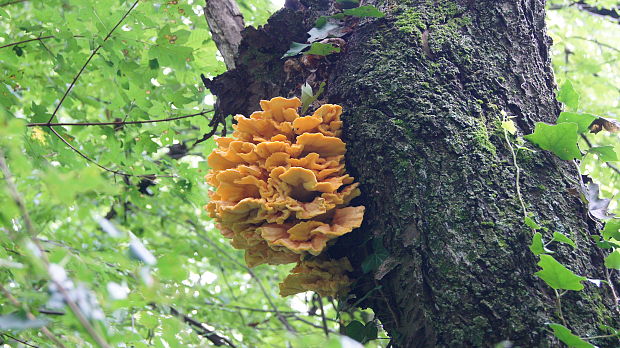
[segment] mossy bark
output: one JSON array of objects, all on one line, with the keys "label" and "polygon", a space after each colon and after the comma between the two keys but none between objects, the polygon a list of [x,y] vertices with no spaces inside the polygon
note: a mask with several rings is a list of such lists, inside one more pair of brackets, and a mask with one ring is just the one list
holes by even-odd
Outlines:
[{"label": "mossy bark", "polygon": [[[451,347],[490,346],[506,340],[522,347],[550,347],[560,345],[547,328],[548,322],[564,323],[581,337],[601,335],[600,324],[613,325],[618,319],[609,286],[589,284],[580,292],[569,291],[561,297],[561,315],[554,291],[534,275],[538,259],[528,249],[533,232],[524,225],[523,211],[516,190],[516,168],[501,125],[504,113],[516,123],[520,134],[531,134],[535,122],[554,122],[560,110],[553,93],[555,87],[548,54],[550,42],[545,31],[544,0],[460,1],[401,0],[366,1],[388,14],[384,19],[362,19],[347,38],[346,52],[318,67],[319,71],[285,72],[281,57],[292,40],[303,41],[303,32],[312,27],[313,19],[334,10],[333,1],[306,0],[306,13],[282,11],[275,15],[268,27],[251,33],[241,45],[238,69],[215,80],[215,91],[225,109],[220,112],[247,114],[257,108],[257,99],[298,94],[300,81],[324,76],[327,83],[326,101],[343,105],[348,169],[362,184],[363,195],[360,200],[367,210],[363,227],[335,245],[331,252],[348,255],[358,268],[372,250],[368,239],[378,239],[390,255],[374,272],[361,272],[353,293],[374,310],[398,347]],[[540,150],[534,153],[520,151],[516,159],[522,170],[519,184],[527,211],[549,231],[544,238],[549,241],[551,232],[562,232],[575,240],[579,248],[552,244],[553,256],[576,273],[595,279],[606,279],[601,250],[596,248],[590,236],[597,233],[597,223],[588,217],[587,208],[578,196],[579,178],[573,164]],[[602,347],[616,346],[617,340],[591,340]],[[255,37],[259,36],[270,46],[266,49]],[[263,88],[236,89],[241,84]],[[287,23],[292,26],[283,29],[276,23]],[[264,38],[277,38],[277,44]]]}]

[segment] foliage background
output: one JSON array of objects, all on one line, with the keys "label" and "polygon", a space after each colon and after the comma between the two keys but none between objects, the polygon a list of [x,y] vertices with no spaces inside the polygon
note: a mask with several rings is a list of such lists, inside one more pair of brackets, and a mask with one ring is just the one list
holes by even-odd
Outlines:
[{"label": "foliage background", "polygon": [[[225,71],[202,13],[202,1],[141,1],[106,42],[102,41],[134,2],[111,0],[81,1],[76,0],[6,1],[0,3],[0,147],[30,216],[36,237],[53,267],[51,272],[27,232],[26,223],[4,179],[0,185],[0,282],[4,294],[0,299],[0,343],[19,347],[21,341],[44,347],[52,344],[39,328],[2,330],[7,317],[31,312],[45,320],[50,331],[69,346],[82,346],[84,341],[95,344],[91,335],[68,308],[57,308],[65,315],[45,315],[37,312],[54,304],[56,297],[49,279],[62,278],[64,270],[75,287],[73,294],[83,299],[81,308],[92,320],[94,330],[113,346],[206,347],[213,343],[173,314],[175,310],[192,318],[241,347],[324,346],[320,299],[310,294],[283,299],[277,295],[277,286],[290,267],[260,266],[250,272],[244,265],[242,252],[232,249],[203,211],[208,189],[202,178],[208,169],[205,158],[214,145],[211,140],[192,146],[209,129],[210,114],[168,122],[116,126],[60,126],[53,128],[79,151],[106,168],[132,175],[119,175],[100,169],[68,147],[47,127],[27,127],[26,123],[47,122],[78,72],[97,46],[102,46],[85,69],[53,120],[64,122],[100,122],[159,119],[192,114],[213,108],[213,97],[201,86],[200,73],[213,77]],[[580,96],[580,111],[617,119],[620,112],[620,24],[617,19],[594,15],[567,1],[549,1],[548,30],[554,41],[552,56],[558,84],[570,79]],[[582,173],[594,176],[606,198],[616,197],[620,189],[619,171],[588,154],[581,165]],[[247,25],[262,25],[277,6],[267,0],[238,0]],[[323,298],[327,328],[335,331],[355,318],[369,321],[372,314],[360,311],[336,314],[337,303]],[[620,151],[618,138],[602,132],[588,137],[592,145],[611,145]],[[616,1],[588,1],[590,5],[616,7]],[[305,337],[303,345],[287,329],[287,325]],[[366,346],[385,346],[387,340],[375,340]],[[161,175],[153,180],[135,176],[147,174]],[[612,209],[618,212],[617,200],[612,201]],[[150,253],[157,260],[148,266]],[[37,324],[24,319],[22,325]]]}]

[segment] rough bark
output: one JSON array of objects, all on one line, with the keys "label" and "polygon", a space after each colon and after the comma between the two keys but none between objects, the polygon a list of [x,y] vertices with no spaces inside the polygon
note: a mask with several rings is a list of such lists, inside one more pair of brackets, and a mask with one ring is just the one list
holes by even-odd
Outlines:
[{"label": "rough bark", "polygon": [[231,70],[235,68],[235,58],[237,54],[239,45],[241,41],[241,32],[245,26],[243,17],[235,1],[236,0],[206,0],[206,6],[204,10],[205,17],[209,25],[212,36],[221,54],[228,69]]},{"label": "rough bark", "polygon": [[[397,0],[363,1],[381,8],[387,15],[384,19],[365,19],[356,24],[347,39],[346,52],[322,63],[316,70],[302,70],[291,76],[280,58],[292,41],[302,42],[315,17],[334,11],[334,2],[325,0],[307,0],[305,13],[284,10],[274,15],[265,28],[245,32],[236,68],[214,80],[212,90],[220,99],[223,114],[248,113],[257,109],[259,99],[297,94],[300,82],[327,79],[327,101],[343,105],[348,169],[361,183],[367,212],[362,229],[340,240],[330,252],[349,256],[357,268],[369,252],[369,237],[381,241],[391,256],[372,274],[359,273],[354,294],[374,310],[398,347],[452,347],[489,346],[507,340],[521,347],[542,347],[559,346],[546,324],[550,322],[564,323],[580,336],[600,335],[600,324],[614,325],[618,319],[609,287],[587,284],[583,292],[568,291],[562,298],[563,320],[559,315],[554,291],[535,276],[537,259],[528,249],[533,233],[524,224],[515,182],[516,169],[501,126],[502,112],[514,118],[521,134],[532,133],[535,121],[554,122],[560,110],[553,93],[555,87],[548,54],[550,42],[545,31],[544,0],[461,1]],[[573,165],[543,151],[533,153],[521,151],[517,160],[523,171],[519,183],[527,209],[545,228],[571,236],[580,247],[574,250],[567,246],[554,246],[554,257],[577,273],[594,279],[605,279],[602,253],[590,238],[600,226],[589,218],[586,206],[575,193],[579,188],[579,177]],[[605,339],[590,341],[602,347],[613,347],[619,342]]]}]

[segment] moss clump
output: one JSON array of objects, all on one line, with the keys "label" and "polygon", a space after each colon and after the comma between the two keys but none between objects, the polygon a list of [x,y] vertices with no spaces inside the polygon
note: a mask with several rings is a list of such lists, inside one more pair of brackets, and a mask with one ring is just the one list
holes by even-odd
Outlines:
[{"label": "moss clump", "polygon": [[492,221],[484,221],[480,223],[482,225],[480,226],[487,227],[494,227],[495,225],[496,224]]},{"label": "moss clump", "polygon": [[483,149],[496,156],[497,151],[496,147],[491,143],[486,125],[482,121],[478,121],[473,131],[473,138],[478,146]]},{"label": "moss clump", "polygon": [[420,35],[422,30],[426,29],[426,26],[420,13],[411,8],[406,8],[401,14],[397,15],[397,20],[395,23],[399,31],[410,34],[415,34]]}]

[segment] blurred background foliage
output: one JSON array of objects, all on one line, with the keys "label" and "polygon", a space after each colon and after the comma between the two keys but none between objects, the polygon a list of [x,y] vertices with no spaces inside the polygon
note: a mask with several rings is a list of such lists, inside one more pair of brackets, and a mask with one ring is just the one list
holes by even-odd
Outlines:
[{"label": "blurred background foliage", "polygon": [[[5,166],[0,178],[12,173],[23,207],[16,203],[13,187],[3,180],[0,189],[0,344],[7,346],[54,346],[42,325],[67,346],[95,346],[98,339],[119,347],[209,347],[222,338],[239,347],[341,347],[340,339],[325,340],[324,330],[336,332],[355,319],[369,323],[373,314],[361,311],[337,311],[338,303],[309,294],[280,299],[277,286],[292,266],[245,268],[242,252],[231,248],[202,209],[208,198],[203,177],[208,169],[204,156],[214,147],[212,140],[193,145],[208,130],[214,99],[200,81],[200,73],[213,77],[225,71],[203,15],[202,0],[141,0],[106,41],[106,36],[133,5],[133,1],[107,0],[85,1],[72,0],[18,1],[5,0],[0,2],[0,148]],[[549,1],[548,28],[553,40],[552,56],[558,84],[570,79],[581,97],[581,111],[617,119],[620,112],[620,23],[617,17],[596,14],[573,1]],[[587,157],[581,169],[601,184],[604,197],[616,197],[620,188],[618,169]],[[238,0],[247,25],[260,26],[283,3],[264,0]],[[69,126],[45,127],[28,127],[27,123],[61,122],[103,122],[163,119],[199,113],[204,114],[167,122],[100,126]],[[612,145],[620,151],[618,139],[603,133],[587,136],[593,145]],[[56,284],[63,284],[79,310],[78,316],[67,306]],[[579,1],[591,7],[614,8],[619,1]],[[71,83],[95,49],[100,46],[73,87]],[[367,343],[366,347],[384,347],[389,340],[379,339]],[[58,110],[54,111],[70,85],[72,89]],[[30,219],[21,218],[26,210]]]}]

